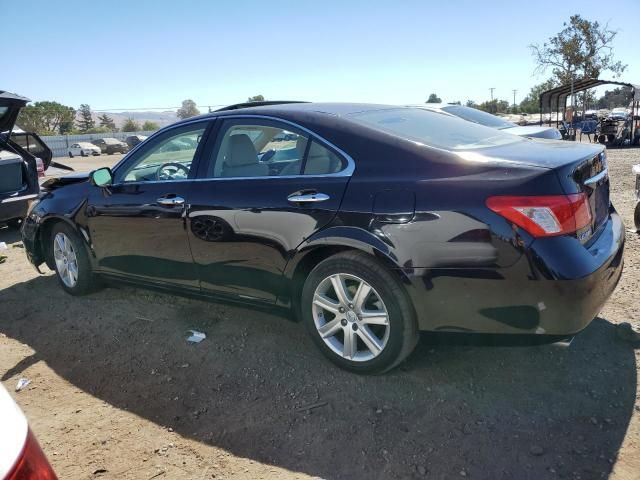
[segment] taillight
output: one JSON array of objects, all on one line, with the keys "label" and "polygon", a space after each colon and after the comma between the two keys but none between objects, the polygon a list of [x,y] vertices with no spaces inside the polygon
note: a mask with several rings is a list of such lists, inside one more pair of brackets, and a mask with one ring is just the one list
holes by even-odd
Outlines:
[{"label": "taillight", "polygon": [[37,173],[39,178],[43,177],[45,176],[45,172],[44,163],[42,159],[36,157]]},{"label": "taillight", "polygon": [[29,429],[25,445],[19,458],[13,468],[4,480],[57,480],[57,476],[49,464],[36,439],[32,432]]},{"label": "taillight", "polygon": [[590,224],[592,219],[590,207],[585,193],[568,195],[540,196],[497,196],[488,198],[486,204],[490,209],[522,228],[534,237],[541,237],[571,234]]}]

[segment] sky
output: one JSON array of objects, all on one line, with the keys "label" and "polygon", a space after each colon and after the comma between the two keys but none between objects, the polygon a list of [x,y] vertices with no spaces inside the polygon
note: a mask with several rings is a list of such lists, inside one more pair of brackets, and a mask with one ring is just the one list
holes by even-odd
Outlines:
[{"label": "sky", "polygon": [[488,100],[491,86],[497,98],[513,101],[513,88],[518,103],[533,86],[551,75],[534,75],[535,67],[528,44],[540,43],[561,30],[563,22],[576,12],[620,31],[614,43],[616,58],[629,65],[621,80],[640,84],[637,26],[640,15],[640,0],[617,0],[614,8],[602,8],[607,2],[587,0],[577,2],[537,1],[406,1],[368,0],[277,1],[111,0],[107,2],[69,1],[0,0],[0,29],[4,42],[0,89],[25,95],[35,101],[52,100],[77,108],[81,103],[90,104],[93,110],[125,110],[176,107],[186,98],[194,99],[200,107],[244,102],[249,96],[261,94],[272,100],[349,101],[398,104],[423,103],[433,91],[445,101]]}]

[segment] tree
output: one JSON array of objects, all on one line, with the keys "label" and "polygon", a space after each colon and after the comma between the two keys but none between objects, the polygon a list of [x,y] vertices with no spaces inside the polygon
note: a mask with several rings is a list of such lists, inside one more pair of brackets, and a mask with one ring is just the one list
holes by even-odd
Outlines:
[{"label": "tree", "polygon": [[493,114],[500,113],[506,113],[509,111],[510,105],[508,101],[495,99],[494,100],[488,101],[483,102],[475,107],[476,108]]},{"label": "tree", "polygon": [[80,116],[80,120],[77,121],[78,127],[81,132],[85,133],[95,127],[95,122],[93,119],[91,110],[89,104],[81,104],[79,110]]},{"label": "tree", "polygon": [[196,104],[192,99],[187,99],[182,102],[182,107],[177,110],[177,115],[179,119],[184,119],[199,115],[200,111],[196,108]]},{"label": "tree", "polygon": [[592,22],[577,15],[572,15],[568,21],[563,24],[564,29],[541,45],[530,45],[537,66],[536,72],[543,73],[551,67],[554,78],[561,84],[567,84],[573,81],[584,78],[598,78],[603,71],[610,71],[616,79],[628,66],[614,59],[612,43],[618,32],[608,28],[608,24],[603,26],[597,21]]},{"label": "tree", "polygon": [[140,131],[141,129],[139,123],[135,122],[133,118],[129,117],[125,121],[121,128],[122,132],[133,132]]},{"label": "tree", "polygon": [[145,131],[154,131],[159,129],[160,128],[158,124],[158,123],[151,121],[145,121],[143,125],[142,126],[142,130]]},{"label": "tree", "polygon": [[265,101],[265,99],[263,95],[258,95],[250,97],[247,100],[247,102],[261,102]]},{"label": "tree", "polygon": [[431,93],[428,98],[427,102],[425,103],[442,103],[442,101],[435,93]]},{"label": "tree", "polygon": [[32,131],[42,135],[55,135],[59,133],[64,133],[73,127],[73,123],[75,116],[75,110],[72,108],[53,101],[37,102],[21,109],[17,122],[22,128],[28,131]]},{"label": "tree", "polygon": [[115,122],[114,122],[113,118],[109,117],[107,113],[103,113],[102,115],[98,116],[98,120],[101,127],[105,127],[111,130],[115,130],[116,128]]},{"label": "tree", "polygon": [[602,97],[597,100],[596,106],[600,109],[610,109],[618,107],[625,107],[629,105],[633,96],[632,88],[626,87],[621,88],[616,88],[611,91],[607,90]]},{"label": "tree", "polygon": [[478,108],[478,106],[474,100],[468,99],[465,105],[468,107],[473,108]]},{"label": "tree", "polygon": [[[520,111],[526,113],[539,113],[539,97],[543,92],[558,86],[557,80],[553,78],[532,87],[529,93],[520,103]],[[552,110],[558,109],[556,104],[552,105]]]}]

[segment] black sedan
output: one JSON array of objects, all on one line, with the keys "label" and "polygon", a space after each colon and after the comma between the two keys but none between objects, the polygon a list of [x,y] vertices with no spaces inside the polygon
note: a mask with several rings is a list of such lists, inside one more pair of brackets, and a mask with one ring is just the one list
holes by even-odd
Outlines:
[{"label": "black sedan", "polygon": [[99,147],[102,153],[110,154],[121,153],[126,153],[129,148],[127,143],[118,140],[114,138],[103,138],[92,141],[91,143]]},{"label": "black sedan", "polygon": [[210,298],[292,308],[305,325],[320,350],[337,365],[357,373],[385,372],[408,356],[416,344],[419,330],[431,331],[570,336],[582,330],[597,315],[619,280],[623,266],[624,225],[610,202],[606,155],[601,146],[526,139],[452,117],[419,109],[365,104],[290,103],[226,109],[167,126],[138,146],[113,168],[49,181],[39,202],[32,207],[22,230],[27,256],[36,267],[43,263],[56,271],[62,288],[74,296],[92,291],[104,279]]}]

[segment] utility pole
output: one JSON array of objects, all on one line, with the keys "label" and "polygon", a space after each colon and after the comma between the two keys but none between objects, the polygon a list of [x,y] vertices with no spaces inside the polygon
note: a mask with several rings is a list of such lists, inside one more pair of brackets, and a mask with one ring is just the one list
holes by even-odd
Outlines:
[{"label": "utility pole", "polygon": [[515,89],[513,89],[513,109],[515,112],[516,104],[516,96],[517,90]]},{"label": "utility pole", "polygon": [[494,99],[493,93],[495,89],[495,87],[494,87],[489,88],[489,89],[491,93],[491,104],[490,109],[492,112],[490,113],[496,113],[494,112],[493,111],[493,97]]}]

